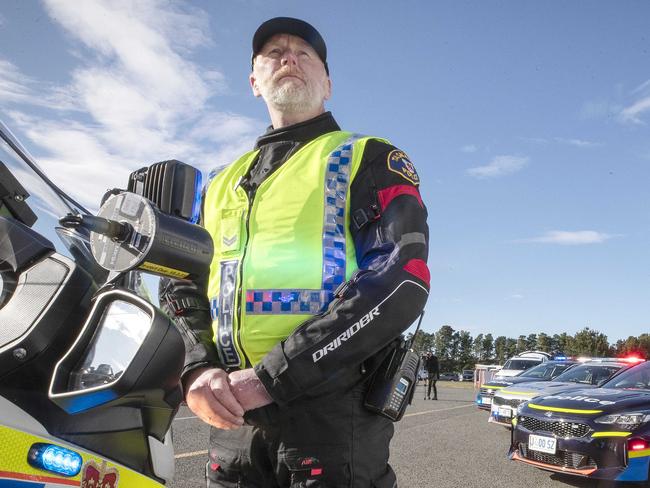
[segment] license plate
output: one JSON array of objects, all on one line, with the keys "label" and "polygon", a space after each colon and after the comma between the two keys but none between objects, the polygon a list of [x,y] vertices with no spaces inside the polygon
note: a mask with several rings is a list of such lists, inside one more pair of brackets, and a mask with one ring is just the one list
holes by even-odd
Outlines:
[{"label": "license plate", "polygon": [[511,418],[512,416],[512,411],[510,407],[499,407],[498,410],[498,415],[501,417]]},{"label": "license plate", "polygon": [[535,435],[530,434],[528,441],[528,448],[532,450],[546,453],[551,454],[555,454],[556,452],[557,442],[555,438]]},{"label": "license plate", "polygon": [[481,397],[481,403],[484,405],[491,405],[492,403],[492,398],[488,397]]}]

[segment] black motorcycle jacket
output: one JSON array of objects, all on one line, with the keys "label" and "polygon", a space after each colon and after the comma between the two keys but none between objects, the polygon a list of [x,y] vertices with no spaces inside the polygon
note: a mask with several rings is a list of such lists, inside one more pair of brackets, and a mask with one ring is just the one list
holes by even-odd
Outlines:
[{"label": "black motorcycle jacket", "polygon": [[[419,193],[419,177],[404,152],[380,140],[370,140],[366,146],[358,172],[350,186],[350,232],[354,240],[358,269],[349,281],[340,286],[327,310],[306,320],[288,337],[273,348],[255,367],[256,373],[276,403],[282,404],[346,389],[365,379],[399,336],[420,314],[428,297],[429,273],[426,263],[428,251],[427,211]],[[204,280],[193,282],[178,280],[161,280],[161,306],[175,321],[185,336],[186,352],[184,375],[197,367],[209,365],[220,366],[213,338],[212,325],[206,293],[208,270]],[[255,143],[261,152],[241,185],[253,200],[258,185],[305,143],[323,134],[340,129],[331,114],[327,112],[311,120],[276,130],[270,129]]]}]

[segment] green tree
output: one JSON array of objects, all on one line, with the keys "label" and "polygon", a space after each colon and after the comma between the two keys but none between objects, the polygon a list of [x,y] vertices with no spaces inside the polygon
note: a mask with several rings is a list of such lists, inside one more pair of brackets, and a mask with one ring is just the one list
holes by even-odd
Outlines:
[{"label": "green tree", "polygon": [[459,334],[459,339],[458,360],[460,369],[471,369],[475,366],[475,361],[472,352],[473,341],[471,336],[468,331],[461,330]]},{"label": "green tree", "polygon": [[549,336],[545,333],[542,332],[538,334],[537,339],[537,349],[546,352],[553,352],[552,350],[551,337]]},{"label": "green tree", "polygon": [[555,334],[553,337],[554,343],[558,352],[561,352],[567,355],[572,355],[573,345],[572,347],[573,338],[565,332],[561,334]]},{"label": "green tree", "polygon": [[499,364],[503,364],[508,357],[507,344],[507,338],[504,336],[499,336],[494,340],[495,357],[495,361]]},{"label": "green tree", "polygon": [[457,330],[453,332],[450,351],[450,370],[455,371],[459,369],[459,360],[460,338],[460,334]]},{"label": "green tree", "polygon": [[517,354],[517,340],[513,338],[507,338],[506,340],[506,344],[505,348],[506,350],[505,359],[507,359]]},{"label": "green tree", "polygon": [[638,337],[630,336],[625,340],[618,340],[614,349],[617,356],[635,355],[639,357],[646,358],[650,358],[650,334],[645,333]]},{"label": "green tree", "polygon": [[484,337],[482,333],[480,333],[475,337],[473,345],[473,352],[477,362],[479,362],[483,361],[482,352],[483,354],[483,341]]},{"label": "green tree", "polygon": [[516,347],[516,353],[518,354],[523,352],[528,349],[527,348],[527,340],[526,336],[522,335],[520,335],[517,340]]},{"label": "green tree", "polygon": [[537,348],[537,335],[533,333],[530,333],[526,339],[526,344],[527,350],[536,350]]},{"label": "green tree", "polygon": [[[434,345],[435,337],[434,333],[429,333],[422,330],[419,330],[415,339],[413,343],[412,347],[415,352],[422,353],[434,350]],[[406,339],[411,340],[414,334],[408,333]]]},{"label": "green tree", "polygon": [[609,353],[609,344],[605,335],[595,330],[586,327],[575,334],[572,342],[571,353],[575,355],[582,355],[600,357],[607,356]]},{"label": "green tree", "polygon": [[454,330],[450,325],[444,325],[435,333],[435,352],[438,357],[441,371],[449,371],[454,367],[452,355]]},{"label": "green tree", "polygon": [[494,340],[492,334],[488,333],[483,340],[483,350],[482,354],[485,361],[491,362],[494,356]]}]

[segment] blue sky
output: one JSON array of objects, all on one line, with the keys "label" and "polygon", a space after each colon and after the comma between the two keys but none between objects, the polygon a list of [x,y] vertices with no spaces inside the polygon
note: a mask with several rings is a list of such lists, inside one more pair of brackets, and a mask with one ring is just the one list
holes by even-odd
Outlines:
[{"label": "blue sky", "polygon": [[650,176],[650,3],[643,1],[608,2],[566,1],[331,2],[250,0],[232,1],[37,1],[5,0],[0,4],[0,115],[58,184],[93,208],[106,188],[125,185],[128,172],[151,162],[174,157],[209,171],[249,148],[269,122],[264,104],[252,96],[248,85],[251,34],[263,20],[280,15],[300,17],[316,25],[327,41],[334,96],[328,105],[343,128],[387,138],[407,152],[419,170],[423,198],[429,210],[431,289],[424,329],[432,332],[444,324],[476,334],[574,333],[586,325],[601,331],[613,340],[650,331],[650,226],[647,188]]}]

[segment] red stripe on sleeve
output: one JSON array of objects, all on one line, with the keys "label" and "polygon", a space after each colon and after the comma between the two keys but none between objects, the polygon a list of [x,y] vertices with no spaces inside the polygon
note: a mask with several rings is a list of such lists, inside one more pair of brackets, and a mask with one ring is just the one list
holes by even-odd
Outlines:
[{"label": "red stripe on sleeve", "polygon": [[406,264],[403,269],[409,273],[415,276],[425,282],[428,288],[430,285],[430,273],[428,269],[427,265],[423,260],[419,259],[411,259]]},{"label": "red stripe on sleeve", "polygon": [[416,187],[409,185],[395,185],[379,191],[378,193],[379,201],[382,211],[386,208],[393,199],[400,195],[410,195],[416,198],[419,204],[423,209],[424,206],[420,194]]}]

